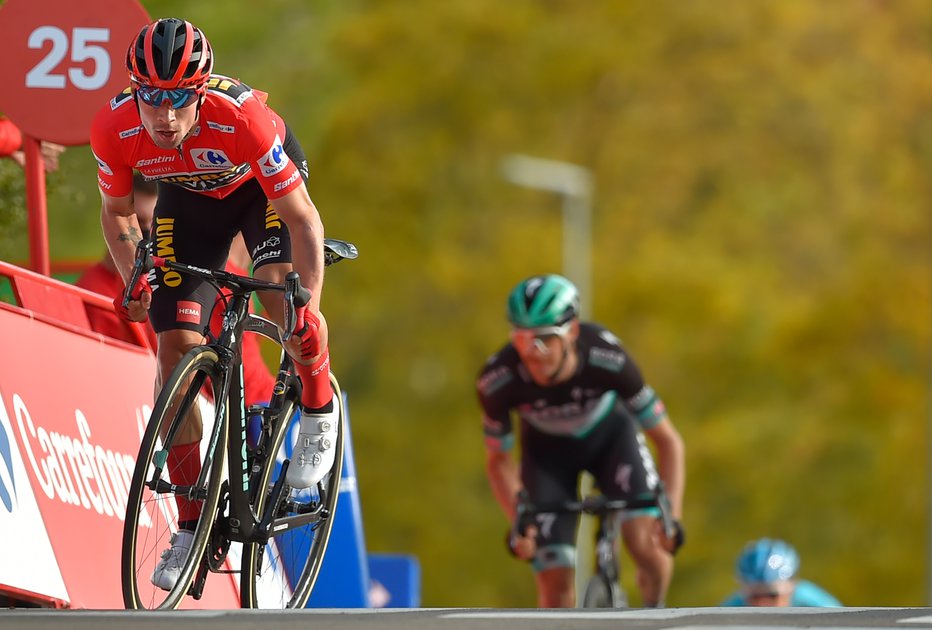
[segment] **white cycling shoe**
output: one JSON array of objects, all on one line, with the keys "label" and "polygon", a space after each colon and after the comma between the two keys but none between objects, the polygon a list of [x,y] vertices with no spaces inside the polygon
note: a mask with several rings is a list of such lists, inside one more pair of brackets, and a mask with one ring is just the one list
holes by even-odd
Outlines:
[{"label": "white cycling shoe", "polygon": [[152,584],[165,591],[170,591],[177,582],[182,568],[189,554],[194,533],[186,530],[181,530],[171,535],[171,546],[162,552],[161,559],[157,565],[150,579]]},{"label": "white cycling shoe", "polygon": [[309,488],[321,481],[332,469],[335,459],[336,443],[339,419],[338,402],[334,396],[333,402],[334,410],[326,413],[314,413],[302,412],[298,437],[286,476],[287,483],[297,489]]}]

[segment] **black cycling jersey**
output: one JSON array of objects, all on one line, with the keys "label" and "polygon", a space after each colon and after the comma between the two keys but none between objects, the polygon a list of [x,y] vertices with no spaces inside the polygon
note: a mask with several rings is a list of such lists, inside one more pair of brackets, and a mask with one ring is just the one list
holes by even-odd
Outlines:
[{"label": "black cycling jersey", "polygon": [[[580,360],[575,372],[566,382],[544,387],[534,383],[512,345],[508,344],[491,357],[480,374],[477,384],[487,446],[493,450],[509,450],[515,441],[511,413],[520,420],[522,484],[533,502],[557,502],[576,499],[579,473],[589,471],[603,493],[614,498],[634,498],[656,489],[659,479],[653,459],[639,427],[650,429],[665,417],[664,405],[650,386],[645,383],[638,367],[613,334],[602,326],[581,322],[576,347]],[[538,555],[533,563],[536,570],[573,564],[577,516],[564,515],[539,515]]]},{"label": "black cycling jersey", "polygon": [[527,432],[583,438],[619,404],[632,414],[643,428],[651,428],[664,416],[664,407],[652,388],[645,383],[638,367],[615,335],[603,327],[590,323],[582,323],[576,344],[580,364],[571,379],[553,386],[542,387],[535,384],[524,367],[514,347],[509,343],[492,356],[481,371],[477,385],[480,403],[484,411],[485,433],[488,440],[501,442],[501,448],[507,450],[511,445],[512,425],[510,412],[514,411],[523,423],[522,430]]}]

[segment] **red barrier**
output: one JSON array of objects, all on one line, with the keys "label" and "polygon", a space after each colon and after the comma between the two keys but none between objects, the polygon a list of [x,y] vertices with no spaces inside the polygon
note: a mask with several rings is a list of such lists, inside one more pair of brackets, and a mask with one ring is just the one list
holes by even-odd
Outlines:
[{"label": "red barrier", "polygon": [[[128,489],[143,429],[152,405],[155,360],[141,333],[135,343],[108,338],[88,330],[83,309],[89,302],[99,307],[111,306],[106,298],[0,262],[0,274],[9,278],[20,305],[0,304],[0,476],[0,539],[7,541],[0,567],[0,593],[48,606],[90,608],[123,608],[120,577],[121,540]],[[238,608],[237,588],[233,576],[216,574],[209,579],[202,601],[189,603],[198,608]]]},{"label": "red barrier", "polygon": [[96,334],[91,330],[88,313],[96,309],[113,312],[112,299],[74,286],[50,279],[43,275],[0,261],[0,276],[9,282],[15,304],[9,305],[0,302],[0,308],[6,308],[18,312],[66,329],[75,333],[92,337],[103,343],[114,344],[124,347],[128,344],[136,347],[149,348],[149,339],[143,325],[120,320],[122,325],[119,336],[113,337]]}]

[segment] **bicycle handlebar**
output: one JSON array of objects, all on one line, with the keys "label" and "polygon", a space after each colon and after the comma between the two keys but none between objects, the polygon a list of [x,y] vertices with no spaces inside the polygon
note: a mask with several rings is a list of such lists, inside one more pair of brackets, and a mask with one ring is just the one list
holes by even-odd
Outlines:
[{"label": "bicycle handlebar", "polygon": [[[282,337],[285,342],[291,337],[297,320],[297,310],[307,305],[311,298],[311,292],[301,284],[299,274],[294,271],[288,273],[283,284],[269,282],[220,270],[208,270],[151,254],[151,241],[142,240],[137,245],[131,278],[124,292],[122,305],[125,309],[133,297],[131,292],[142,276],[155,267],[168,268],[206,279],[216,281],[226,286],[235,286],[247,291],[262,290],[280,291],[284,292],[285,310],[285,319]],[[328,266],[345,259],[355,259],[358,255],[358,249],[351,243],[335,239],[324,239],[324,265]]]},{"label": "bicycle handlebar", "polygon": [[669,500],[661,483],[653,496],[630,499],[614,499],[601,495],[594,495],[586,497],[581,500],[562,501],[546,503],[532,503],[526,490],[522,489],[519,493],[516,508],[516,517],[513,529],[514,534],[523,536],[537,514],[553,514],[584,513],[602,517],[614,512],[658,507],[665,535],[670,539],[677,533]]}]

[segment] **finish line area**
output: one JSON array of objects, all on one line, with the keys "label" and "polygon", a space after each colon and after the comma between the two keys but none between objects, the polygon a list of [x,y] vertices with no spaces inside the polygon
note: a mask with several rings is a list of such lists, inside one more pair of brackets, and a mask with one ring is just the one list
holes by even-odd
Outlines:
[{"label": "finish line area", "polygon": [[293,630],[296,624],[308,624],[318,630],[368,630],[376,626],[382,630],[482,630],[502,627],[506,624],[523,629],[546,630],[619,628],[645,630],[694,630],[716,628],[735,630],[776,630],[790,628],[828,628],[840,630],[932,628],[932,608],[711,608],[688,608],[611,610],[465,609],[312,609],[281,611],[244,610],[126,611],[19,609],[0,612],[0,622],[6,630],[46,630],[61,628],[80,630],[116,629],[143,622],[151,630],[172,630],[180,624],[195,624],[202,629],[246,630],[261,624],[263,630]]}]

